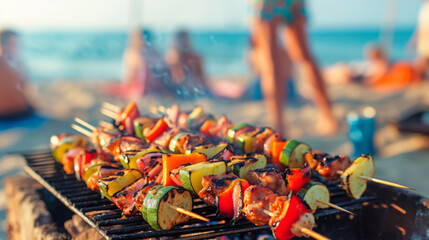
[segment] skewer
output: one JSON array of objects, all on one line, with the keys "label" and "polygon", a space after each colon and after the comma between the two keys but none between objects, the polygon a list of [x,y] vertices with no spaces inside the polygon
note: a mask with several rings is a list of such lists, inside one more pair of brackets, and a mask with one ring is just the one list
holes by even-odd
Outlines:
[{"label": "skewer", "polygon": [[74,118],[75,121],[86,127],[92,131],[96,130],[96,128],[87,122],[81,119],[76,117],[77,118]]},{"label": "skewer", "polygon": [[114,127],[113,124],[109,123],[105,121],[101,121],[103,120],[99,121],[99,125],[104,128],[113,128]]},{"label": "skewer", "polygon": [[114,112],[118,113],[122,110],[121,109],[120,107],[113,104],[107,102],[103,102],[102,105],[105,108]]},{"label": "skewer", "polygon": [[[416,190],[416,189],[405,186],[395,183],[383,180],[370,177],[362,176],[358,176],[359,178],[363,180],[370,181],[377,183],[394,187],[406,189],[412,190]],[[337,173],[341,175],[343,172],[344,171],[338,170]]]},{"label": "skewer", "polygon": [[71,124],[71,127],[77,131],[89,137],[93,136],[92,135],[92,133],[86,129],[83,128],[77,125],[73,124]]},{"label": "skewer", "polygon": [[320,199],[317,199],[315,200],[321,203],[325,204],[333,208],[337,209],[341,211],[343,211],[352,215],[356,215],[355,216],[357,215],[355,214],[354,213],[347,210],[341,207],[336,205],[329,202],[324,201]]},{"label": "skewer", "polygon": [[176,206],[172,205],[168,203],[167,202],[167,206],[177,211],[193,218],[194,218],[207,222],[211,221],[209,219],[197,214],[192,212]]},{"label": "skewer", "polygon": [[[330,240],[330,239],[322,235],[307,228],[306,228],[294,223],[293,225],[292,223],[292,227],[294,227],[298,229],[302,232],[314,238],[314,239],[321,240]],[[274,217],[274,214],[264,209],[263,212],[271,217]]]},{"label": "skewer", "polygon": [[100,108],[100,112],[106,116],[111,117],[109,118],[116,119],[118,116],[118,114],[110,110],[103,108],[101,110]]},{"label": "skewer", "polygon": [[306,228],[294,223],[292,226],[298,229],[302,232],[310,236],[315,239],[320,240],[330,240],[330,239],[322,235],[307,228]]},{"label": "skewer", "polygon": [[166,113],[162,111],[158,108],[152,106],[151,108],[150,106],[150,112],[154,114],[154,115],[161,116],[165,116],[166,114]]},{"label": "skewer", "polygon": [[162,105],[158,107],[158,111],[162,112],[162,113],[166,114],[166,108]]}]

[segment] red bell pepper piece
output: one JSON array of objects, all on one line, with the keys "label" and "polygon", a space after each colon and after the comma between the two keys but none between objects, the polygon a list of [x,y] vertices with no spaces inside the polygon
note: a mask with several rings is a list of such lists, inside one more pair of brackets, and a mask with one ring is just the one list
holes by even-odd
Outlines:
[{"label": "red bell pepper piece", "polygon": [[229,218],[233,217],[234,213],[234,207],[233,194],[235,185],[239,182],[240,182],[242,189],[242,194],[244,194],[244,192],[249,186],[249,184],[247,180],[243,179],[235,179],[224,192],[217,196],[218,200],[217,204],[218,204],[219,213],[223,216]]},{"label": "red bell pepper piece", "polygon": [[115,123],[120,131],[124,131],[130,135],[133,135],[134,131],[134,126],[133,122],[135,118],[139,117],[140,114],[138,110],[136,102],[132,101],[122,112],[119,113]]},{"label": "red bell pepper piece", "polygon": [[222,155],[218,158],[220,159],[221,158],[227,161],[231,159],[232,156],[236,156],[235,155],[231,150],[227,149],[221,154]]},{"label": "red bell pepper piece", "polygon": [[79,156],[75,157],[74,162],[75,172],[79,172],[81,179],[84,175],[84,169],[91,164],[91,162],[95,161],[96,160],[100,160],[104,162],[111,162],[110,156],[105,153],[99,153],[95,151],[86,151],[86,152],[81,155],[83,156]]},{"label": "red bell pepper piece", "polygon": [[157,138],[170,129],[170,128],[166,121],[162,118],[163,119],[159,119],[158,121],[152,129],[145,135],[146,139],[150,142],[152,142]]},{"label": "red bell pepper piece", "polygon": [[88,166],[91,161],[97,158],[98,154],[97,152],[93,151],[86,151],[80,159],[80,163],[78,163],[80,171],[80,176],[83,177],[84,175],[84,169]]},{"label": "red bell pepper piece", "polygon": [[126,119],[129,115],[135,113],[133,112],[138,112],[137,106],[136,102],[132,101],[132,102],[128,104],[128,106],[124,109],[120,115],[120,121],[122,121]]},{"label": "red bell pepper piece", "polygon": [[293,193],[289,201],[289,206],[283,212],[279,218],[280,219],[276,227],[272,229],[275,237],[280,240],[287,240],[292,238],[295,236],[291,231],[292,225],[297,222],[302,215],[308,212],[311,212],[311,210],[307,209],[303,203],[300,197]]},{"label": "red bell pepper piece", "polygon": [[300,168],[296,168],[288,169],[286,173],[286,179],[288,183],[286,191],[289,192],[291,191],[298,192],[301,187],[305,184],[309,182],[311,177],[311,169],[310,167],[307,163],[304,167]]},{"label": "red bell pepper piece", "polygon": [[74,160],[76,157],[76,156],[85,151],[85,148],[80,147],[69,150],[63,157],[62,162],[64,171],[68,174],[73,174],[74,172]]}]

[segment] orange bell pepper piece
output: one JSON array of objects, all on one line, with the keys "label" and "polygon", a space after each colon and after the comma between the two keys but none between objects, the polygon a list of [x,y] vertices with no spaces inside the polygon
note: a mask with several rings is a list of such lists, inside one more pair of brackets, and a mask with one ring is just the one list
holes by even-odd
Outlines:
[{"label": "orange bell pepper piece", "polygon": [[210,134],[210,129],[217,126],[217,123],[213,120],[209,119],[207,120],[206,120],[200,128],[200,132],[206,136],[211,137],[213,137],[211,133]]},{"label": "orange bell pepper piece", "polygon": [[273,164],[280,168],[282,170],[284,170],[284,166],[280,163],[280,155],[286,145],[287,141],[274,141],[271,145],[271,152],[272,160]]},{"label": "orange bell pepper piece", "polygon": [[190,154],[166,154],[162,156],[163,169],[162,170],[163,175],[163,179],[162,181],[164,186],[172,186],[176,185],[174,181],[171,179],[170,174],[171,171],[180,166],[187,163],[194,164],[207,161],[207,158],[205,154],[199,153],[194,153]]}]

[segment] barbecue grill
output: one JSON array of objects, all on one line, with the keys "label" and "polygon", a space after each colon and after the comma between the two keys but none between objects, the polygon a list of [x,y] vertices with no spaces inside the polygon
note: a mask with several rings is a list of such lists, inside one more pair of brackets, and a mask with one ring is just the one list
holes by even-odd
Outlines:
[{"label": "barbecue grill", "polygon": [[[121,211],[107,199],[103,199],[99,193],[94,192],[87,188],[85,183],[77,180],[73,174],[67,174],[63,171],[62,166],[54,160],[50,151],[23,154],[27,164],[24,168],[26,172],[41,184],[70,209],[81,217],[107,239],[117,240],[122,239],[138,239],[167,237],[185,239],[201,239],[214,238],[218,236],[242,233],[246,233],[250,238],[265,231],[270,232],[269,226],[256,226],[243,218],[233,225],[226,219],[220,219],[215,216],[215,208],[207,205],[199,199],[194,200],[194,206],[193,211],[210,219],[210,223],[204,223],[193,219],[170,230],[154,231],[143,219],[140,215],[124,216]],[[359,200],[351,200],[340,187],[338,183],[325,182],[331,193],[331,202],[356,214],[355,216],[333,209],[318,210],[314,215],[318,225],[316,231],[332,239],[346,239],[350,240],[367,239],[429,239],[429,200],[419,195],[404,190],[368,183],[368,189],[365,195]],[[323,182],[322,178],[316,180]]]}]

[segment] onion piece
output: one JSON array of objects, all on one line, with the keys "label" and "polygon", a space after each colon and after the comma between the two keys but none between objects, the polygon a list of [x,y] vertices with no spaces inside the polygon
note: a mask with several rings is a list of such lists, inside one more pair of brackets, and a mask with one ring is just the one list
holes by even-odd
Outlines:
[{"label": "onion piece", "polygon": [[280,139],[280,135],[279,133],[275,133],[273,134],[268,138],[264,144],[264,152],[267,157],[271,157],[271,150],[270,152],[272,142],[275,141],[279,140]]}]

